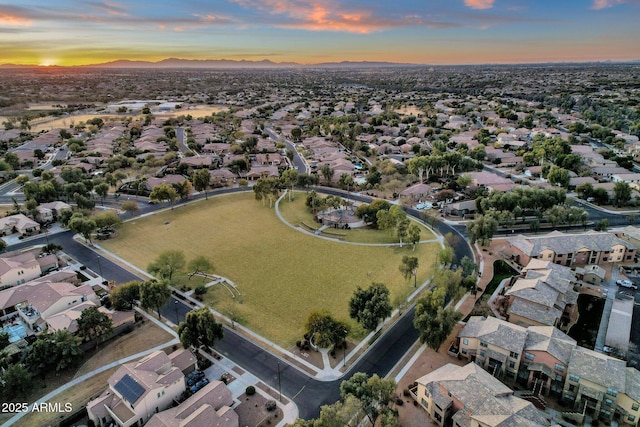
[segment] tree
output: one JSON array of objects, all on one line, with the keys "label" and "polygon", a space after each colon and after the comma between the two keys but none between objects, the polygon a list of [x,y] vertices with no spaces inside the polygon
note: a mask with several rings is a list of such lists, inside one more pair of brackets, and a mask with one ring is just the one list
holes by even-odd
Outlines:
[{"label": "tree", "polygon": [[253,188],[255,199],[263,202],[264,205],[264,200],[268,199],[270,203],[269,207],[271,208],[273,203],[278,196],[280,191],[280,183],[279,179],[273,178],[261,178],[256,181]]},{"label": "tree", "polygon": [[0,331],[0,351],[6,348],[10,343],[9,339],[10,337],[9,333],[4,331]]},{"label": "tree", "polygon": [[111,290],[110,299],[114,310],[122,311],[131,310],[140,298],[140,286],[141,282],[137,281],[131,281],[120,285]]},{"label": "tree", "polygon": [[175,273],[182,270],[186,266],[186,261],[184,253],[182,250],[166,250],[161,252],[153,262],[149,264],[147,270],[152,274],[160,276],[161,279],[166,279],[171,281]]},{"label": "tree", "polygon": [[405,211],[398,205],[393,205],[387,210],[379,210],[376,214],[378,228],[382,230],[395,230],[397,234],[401,248],[403,243],[403,239],[406,238],[408,232],[408,228],[410,224]]},{"label": "tree", "polygon": [[56,348],[56,360],[55,371],[62,371],[68,368],[75,366],[78,362],[83,353],[81,346],[80,348],[81,339],[65,329],[55,331],[52,337]]},{"label": "tree", "polygon": [[208,195],[207,191],[210,185],[211,175],[209,169],[199,169],[193,176],[193,185],[196,191],[204,191],[205,195],[205,199],[208,200]]},{"label": "tree", "polygon": [[439,250],[438,249],[437,256],[437,260],[440,264],[445,266],[454,263],[455,259],[455,253],[452,247],[448,245],[446,245]]},{"label": "tree", "polygon": [[176,200],[178,199],[178,193],[174,187],[170,184],[166,183],[162,183],[154,187],[149,196],[149,199],[154,202],[160,202],[169,201],[172,210]]},{"label": "tree", "polygon": [[11,166],[12,170],[18,170],[20,166],[20,160],[18,156],[15,153],[11,152],[7,152],[4,156],[4,161]]},{"label": "tree", "polygon": [[421,228],[416,224],[412,222],[409,226],[407,230],[407,240],[413,247],[414,252],[415,248],[420,241],[421,237]]},{"label": "tree", "polygon": [[367,289],[357,288],[349,302],[349,309],[350,317],[356,320],[367,330],[374,330],[380,322],[389,316],[392,312],[392,308],[389,297],[389,290],[383,283],[374,283]]},{"label": "tree", "polygon": [[29,369],[22,363],[18,363],[10,366],[5,370],[1,378],[0,384],[3,398],[2,400],[6,402],[26,397],[33,389],[33,378]]},{"label": "tree", "polygon": [[102,205],[104,204],[104,200],[108,194],[109,188],[110,188],[108,184],[104,183],[99,183],[94,187],[94,191],[100,196]]},{"label": "tree", "polygon": [[197,310],[193,310],[187,313],[185,321],[180,323],[178,327],[178,335],[182,344],[185,349],[191,347],[197,348],[201,346],[209,347],[213,347],[215,341],[223,338],[224,334],[223,328],[221,324],[217,323],[212,313],[204,307]]},{"label": "tree", "polygon": [[335,319],[326,311],[311,311],[307,317],[305,324],[306,333],[310,340],[316,345],[321,348],[328,348],[334,346],[343,342],[348,334],[349,330],[349,326],[345,323]]},{"label": "tree", "polygon": [[78,334],[88,341],[91,340],[95,340],[97,349],[98,346],[99,338],[110,333],[112,329],[112,321],[106,314],[99,311],[97,307],[91,307],[82,311],[81,316],[77,319],[78,330]]},{"label": "tree", "polygon": [[301,140],[302,132],[301,128],[297,127],[295,127],[291,129],[291,136],[293,140],[297,142]]},{"label": "tree", "polygon": [[205,256],[198,256],[189,262],[188,266],[188,270],[194,272],[190,274],[190,277],[197,273],[211,273],[215,270],[212,264]]},{"label": "tree", "polygon": [[597,221],[594,225],[594,230],[597,231],[603,231],[601,232],[607,231],[609,227],[609,223],[608,219],[604,218],[604,219]]},{"label": "tree", "polygon": [[121,207],[123,211],[124,211],[132,215],[136,212],[138,212],[140,209],[137,202],[133,200],[128,200],[123,202]]},{"label": "tree", "polygon": [[338,185],[342,188],[346,188],[347,191],[350,191],[351,187],[354,185],[354,181],[353,177],[349,174],[345,173],[342,173],[338,181]]},{"label": "tree", "polygon": [[613,192],[614,190],[614,200],[615,204],[619,207],[628,203],[631,198],[632,190],[629,184],[625,182],[618,182],[614,184]]},{"label": "tree", "polygon": [[414,287],[417,287],[417,270],[419,266],[418,257],[410,257],[405,255],[402,259],[402,262],[399,268],[405,279],[408,280],[413,276],[414,278]]},{"label": "tree", "polygon": [[123,222],[114,210],[106,210],[93,215],[91,218],[95,223],[98,231],[109,231],[114,229]]},{"label": "tree", "polygon": [[475,219],[467,224],[467,232],[468,232],[471,244],[473,244],[477,241],[480,241],[481,245],[486,245],[491,239],[497,230],[498,226],[498,222],[494,216],[490,214],[480,215],[475,217]]},{"label": "tree", "polygon": [[462,317],[460,313],[451,308],[444,309],[446,288],[442,287],[438,287],[432,291],[427,291],[416,303],[415,309],[414,326],[419,330],[421,342],[427,345],[437,352],[439,348],[446,339],[455,325]]},{"label": "tree", "polygon": [[460,264],[462,268],[462,274],[463,278],[466,278],[475,274],[478,270],[478,266],[475,262],[465,255],[462,259],[461,258]]},{"label": "tree", "polygon": [[289,201],[293,200],[293,189],[294,185],[298,182],[299,178],[299,173],[294,169],[288,169],[282,173],[281,179],[284,187],[290,187],[289,196]]},{"label": "tree", "polygon": [[77,233],[82,235],[86,242],[90,244],[92,243],[91,236],[95,231],[97,227],[96,223],[94,220],[86,218],[81,214],[74,214],[69,221],[68,226],[74,233]]},{"label": "tree", "polygon": [[571,177],[570,173],[566,169],[553,165],[550,169],[547,175],[547,179],[552,185],[556,185],[560,186],[564,188],[568,188],[570,181]]},{"label": "tree", "polygon": [[345,400],[350,396],[355,398],[361,403],[361,408],[365,413],[374,426],[375,422],[381,410],[388,405],[391,400],[396,387],[396,382],[392,379],[387,379],[381,378],[376,374],[368,378],[366,373],[359,372],[354,374],[351,378],[342,382],[340,386],[341,397]]},{"label": "tree", "polygon": [[160,308],[164,306],[171,298],[171,291],[166,281],[159,281],[152,280],[140,284],[140,302],[142,307],[146,309],[155,309],[160,320],[161,317],[160,312]]},{"label": "tree", "polygon": [[332,180],[335,173],[334,169],[327,163],[326,163],[321,166],[320,171],[321,174],[330,186]]}]

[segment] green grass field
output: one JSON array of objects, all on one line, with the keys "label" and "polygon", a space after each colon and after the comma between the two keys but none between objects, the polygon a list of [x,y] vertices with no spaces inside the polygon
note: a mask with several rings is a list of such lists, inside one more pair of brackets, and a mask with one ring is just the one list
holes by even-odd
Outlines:
[{"label": "green grass field", "polygon": [[[303,223],[314,228],[318,228],[322,225],[314,222],[313,215],[309,209],[305,206],[306,194],[302,192],[296,192],[292,201],[285,197],[280,204],[280,211],[282,215],[290,224],[298,226]],[[363,228],[361,229],[341,230],[327,229],[327,231],[336,235],[344,235],[344,241],[348,242],[367,243],[376,243],[389,244],[398,243],[398,239],[393,232]],[[434,234],[425,226],[418,222],[416,222],[421,228],[421,240],[430,240],[435,239]]]},{"label": "green grass field", "polygon": [[221,288],[211,288],[204,299],[222,313],[230,315],[249,328],[287,348],[301,338],[306,317],[311,310],[327,309],[337,318],[351,323],[355,337],[361,334],[355,323],[348,318],[348,301],[357,286],[367,287],[372,282],[382,282],[390,289],[392,301],[398,302],[413,290],[412,284],[405,281],[398,269],[403,255],[417,256],[420,261],[418,281],[427,280],[439,246],[435,243],[418,245],[414,252],[411,248],[361,246],[329,241],[304,234],[282,223],[271,209],[254,200],[253,193],[220,196],[128,222],[121,227],[118,238],[101,242],[104,247],[143,269],[161,252],[168,249],[182,249],[188,261],[199,255],[206,255],[216,267],[216,273],[235,281],[242,293],[239,301],[232,299],[228,292]]}]

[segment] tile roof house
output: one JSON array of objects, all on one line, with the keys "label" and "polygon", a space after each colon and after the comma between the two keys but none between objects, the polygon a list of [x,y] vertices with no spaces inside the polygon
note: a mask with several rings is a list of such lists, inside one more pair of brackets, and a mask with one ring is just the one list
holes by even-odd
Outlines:
[{"label": "tile roof house", "polygon": [[0,255],[0,287],[7,287],[17,285],[38,278],[42,273],[41,265],[38,261],[37,254],[28,250],[27,252],[14,252]]},{"label": "tile roof house", "polygon": [[136,362],[123,364],[108,380],[109,388],[98,397],[87,404],[88,417],[98,426],[106,426],[114,423],[121,427],[128,427],[134,425],[145,425],[153,415],[170,407],[175,399],[178,399],[185,390],[185,384],[184,375],[180,369],[172,364],[171,360],[167,354],[161,351],[156,351]]},{"label": "tile roof house", "polygon": [[15,232],[24,235],[39,231],[40,225],[23,214],[18,214],[0,218],[0,232],[4,235],[9,235]]},{"label": "tile roof house", "polygon": [[522,271],[521,275],[506,288],[504,292],[507,318],[510,322],[524,326],[560,326],[568,323],[576,306],[578,294],[573,288],[577,281],[570,268],[547,261],[532,259]]},{"label": "tile roof house", "polygon": [[575,347],[569,361],[567,377],[563,390],[562,399],[565,403],[571,404],[575,410],[582,411],[586,409],[590,412],[609,421],[616,418],[624,425],[637,426],[640,415],[640,372],[634,368],[626,366],[626,362],[580,347]]},{"label": "tile roof house", "polygon": [[46,320],[50,317],[88,301],[93,303],[98,307],[99,299],[89,284],[76,286],[68,282],[54,282],[45,276],[38,279],[0,291],[0,312],[3,316],[12,313],[17,313],[25,324],[34,332],[46,329]]},{"label": "tile roof house", "polygon": [[180,427],[184,426],[195,427],[239,427],[239,419],[237,413],[230,407],[234,404],[232,394],[226,385],[221,381],[212,381],[195,394],[190,397],[179,405],[160,412],[152,416],[146,426],[151,427]]},{"label": "tile roof house", "polygon": [[534,236],[526,236],[520,235],[506,238],[512,253],[512,259],[521,265],[527,265],[531,259],[535,258],[568,266],[590,264],[601,264],[619,262],[632,262],[636,253],[636,248],[628,242],[619,238],[613,233],[592,231],[574,234],[555,231],[546,235]]},{"label": "tile roof house", "polygon": [[453,364],[448,364],[422,377],[417,380],[416,400],[429,414],[432,420],[439,426],[450,425],[456,427],[479,426],[552,426],[551,421],[531,403],[514,395],[513,391],[473,362],[461,367]]},{"label": "tile roof house", "polygon": [[538,394],[547,395],[551,393],[561,395],[568,364],[573,350],[577,342],[553,326],[531,326],[526,328],[492,317],[471,316],[458,335],[460,355],[481,366],[498,378],[505,376],[512,380],[516,379]]}]

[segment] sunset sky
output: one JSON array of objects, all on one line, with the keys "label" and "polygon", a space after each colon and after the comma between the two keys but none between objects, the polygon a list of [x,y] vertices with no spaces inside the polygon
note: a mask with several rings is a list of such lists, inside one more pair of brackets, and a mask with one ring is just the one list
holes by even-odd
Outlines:
[{"label": "sunset sky", "polygon": [[258,60],[269,59],[275,62],[294,61],[302,64],[335,61],[384,61],[429,64],[452,64],[605,61],[640,60],[640,0],[181,0],[177,1],[151,0],[0,0],[0,63],[51,65],[75,65],[100,63],[118,59],[158,61],[165,58]]}]

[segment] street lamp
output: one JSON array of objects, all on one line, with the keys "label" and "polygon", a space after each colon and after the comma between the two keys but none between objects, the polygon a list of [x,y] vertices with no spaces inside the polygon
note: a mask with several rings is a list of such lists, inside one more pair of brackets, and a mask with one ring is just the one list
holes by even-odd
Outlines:
[{"label": "street lamp", "polygon": [[101,266],[101,264],[100,260],[101,256],[99,255],[98,254],[97,259],[99,270],[99,271],[102,281],[104,281],[104,278]]},{"label": "street lamp", "polygon": [[176,317],[176,325],[180,324],[179,323],[178,312],[178,301],[176,300],[174,300],[174,305]]}]

